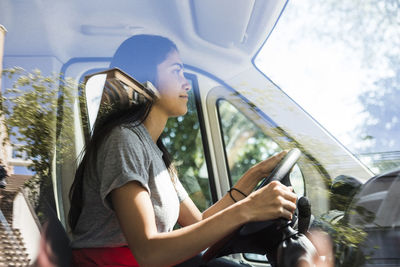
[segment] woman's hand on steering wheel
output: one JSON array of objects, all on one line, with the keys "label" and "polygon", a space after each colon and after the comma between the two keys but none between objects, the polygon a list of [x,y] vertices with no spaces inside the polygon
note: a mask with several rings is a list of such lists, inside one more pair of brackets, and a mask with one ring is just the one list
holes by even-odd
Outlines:
[{"label": "woman's hand on steering wheel", "polygon": [[[288,151],[285,150],[258,163],[251,167],[242,177],[237,183],[234,187],[239,189],[246,194],[250,194],[260,181],[271,173],[280,161],[284,158]],[[240,195],[236,196],[240,199]]]},{"label": "woman's hand on steering wheel", "polygon": [[296,208],[296,204],[297,196],[293,193],[293,189],[284,185],[277,181],[274,181],[256,191],[255,191],[248,196],[244,201],[245,201],[244,205],[248,205],[247,211],[249,216],[249,221],[265,221],[280,218],[284,218],[290,220],[292,219],[292,216]]},{"label": "woman's hand on steering wheel", "polygon": [[255,174],[255,176],[258,180],[256,181],[258,182],[263,178],[268,176],[280,161],[286,156],[288,152],[289,151],[285,150],[279,153],[264,160],[254,165],[252,168]]}]

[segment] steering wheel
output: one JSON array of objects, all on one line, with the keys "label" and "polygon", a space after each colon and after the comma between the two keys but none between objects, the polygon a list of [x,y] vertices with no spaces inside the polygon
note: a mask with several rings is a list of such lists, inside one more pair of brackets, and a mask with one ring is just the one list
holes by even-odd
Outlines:
[{"label": "steering wheel", "polygon": [[[269,251],[272,252],[281,240],[281,233],[276,229],[289,224],[292,223],[284,219],[283,219],[272,220],[259,222],[251,222],[244,225],[234,232],[213,245],[207,250],[203,256],[204,261],[208,261],[216,257],[219,257],[235,253],[249,253],[264,254]],[[277,165],[268,177],[264,178],[260,184],[255,190],[259,189],[273,181],[278,181],[287,186],[291,186],[289,175],[291,170],[301,155],[300,149],[294,148],[289,151],[286,155]],[[295,215],[292,221],[293,223],[296,219]]]}]

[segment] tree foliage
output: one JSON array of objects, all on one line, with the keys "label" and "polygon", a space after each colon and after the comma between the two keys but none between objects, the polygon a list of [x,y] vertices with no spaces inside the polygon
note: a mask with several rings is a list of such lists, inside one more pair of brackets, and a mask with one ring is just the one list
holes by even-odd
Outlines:
[{"label": "tree foliage", "polygon": [[194,202],[200,210],[205,210],[211,203],[211,195],[209,185],[208,175],[201,172],[206,167],[198,117],[193,90],[189,92],[188,113],[184,116],[169,119],[165,128],[163,136],[164,143],[174,159],[174,164],[177,168],[180,180]]},{"label": "tree foliage", "polygon": [[[20,154],[25,156],[31,163],[28,168],[34,172],[34,177],[27,184],[31,191],[32,201],[36,209],[40,209],[41,202],[41,198],[45,198],[51,204],[53,204],[53,200],[51,177],[51,167],[55,149],[57,130],[57,113],[61,111],[58,107],[59,101],[64,102],[64,106],[71,106],[73,101],[71,88],[76,88],[75,82],[71,79],[64,79],[61,74],[43,75],[40,70],[36,69],[31,71],[27,71],[22,68],[14,67],[14,68],[3,70],[3,75],[12,81],[12,88],[6,88],[1,97],[2,108],[1,112],[5,118],[5,124],[7,131],[15,150],[21,152]],[[70,145],[65,144],[59,144],[66,151]],[[65,117],[71,119],[71,116],[63,116]],[[64,113],[69,113],[64,109]]]},{"label": "tree foliage", "polygon": [[221,122],[221,128],[223,135],[232,183],[234,185],[247,170],[257,163],[268,158],[269,157],[282,150],[276,142],[275,142],[253,123],[251,119],[248,118],[227,101],[223,100],[218,101],[218,106]]}]

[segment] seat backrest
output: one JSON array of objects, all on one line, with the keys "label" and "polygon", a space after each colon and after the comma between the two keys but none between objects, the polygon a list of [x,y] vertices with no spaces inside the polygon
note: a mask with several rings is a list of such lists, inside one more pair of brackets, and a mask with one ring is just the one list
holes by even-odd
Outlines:
[{"label": "seat backrest", "polygon": [[67,267],[71,266],[72,250],[70,246],[70,241],[68,236],[63,226],[56,215],[55,211],[48,205],[46,212],[47,217],[47,221],[43,224],[40,243],[39,249],[38,256],[33,266],[54,266]]}]

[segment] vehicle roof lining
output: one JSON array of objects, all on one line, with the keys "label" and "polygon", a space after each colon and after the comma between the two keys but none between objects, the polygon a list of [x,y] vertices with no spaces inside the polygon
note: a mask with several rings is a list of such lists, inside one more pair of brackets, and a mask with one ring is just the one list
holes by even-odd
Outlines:
[{"label": "vehicle roof lining", "polygon": [[[207,54],[218,59],[212,62],[222,61],[231,64],[231,69],[245,61],[250,61],[272,29],[286,1],[282,0],[271,1],[255,0],[226,0],[219,2],[210,0],[202,1],[187,0],[157,1],[136,1],[118,0],[111,2],[99,2],[95,0],[77,1],[32,1],[16,3],[12,0],[6,0],[0,2],[0,12],[1,22],[8,30],[5,45],[5,55],[52,55],[66,63],[70,58],[83,57],[90,57],[111,56],[120,43],[129,36],[140,33],[150,33],[168,36],[176,42],[185,61],[189,64],[205,68],[206,64],[201,55]],[[241,21],[237,18],[244,8],[247,12]],[[218,65],[210,71],[221,72],[222,65]],[[211,21],[208,13],[212,10],[216,11]],[[105,16],[104,10],[111,10]],[[212,27],[214,22],[220,26]],[[236,23],[229,23],[236,20]]]}]

